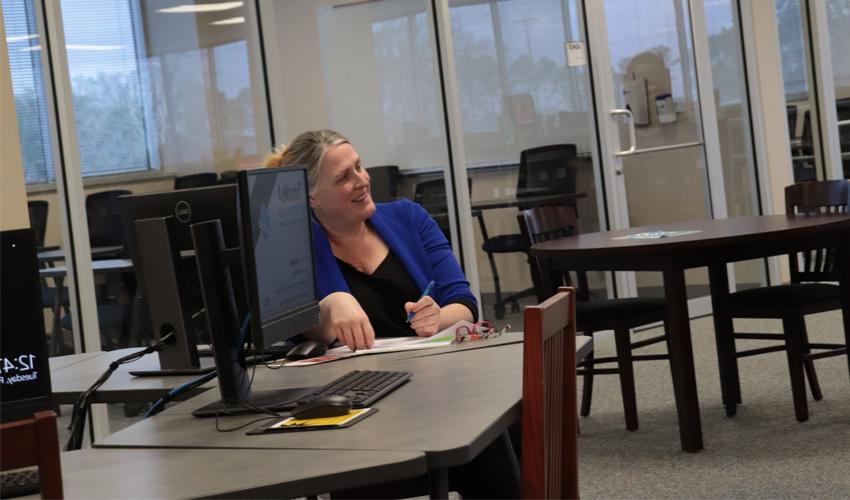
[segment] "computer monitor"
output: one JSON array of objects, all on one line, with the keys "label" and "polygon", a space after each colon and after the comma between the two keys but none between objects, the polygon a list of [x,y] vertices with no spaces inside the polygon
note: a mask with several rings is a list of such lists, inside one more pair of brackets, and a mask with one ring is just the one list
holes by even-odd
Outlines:
[{"label": "computer monitor", "polygon": [[0,232],[0,306],[0,380],[0,423],[31,418],[35,412],[48,409],[53,407],[47,344],[41,300],[41,283],[37,264],[35,235],[32,229],[19,229]]},{"label": "computer monitor", "polygon": [[243,266],[250,307],[250,320],[254,346],[263,348],[301,333],[319,324],[320,316],[316,294],[306,170],[297,166],[240,172],[238,180],[241,236],[241,248],[227,248],[221,230],[221,224],[217,221],[195,224],[192,228],[202,292],[215,354],[221,400],[193,411],[193,416],[202,417],[256,412],[258,408],[284,408],[316,388],[308,388],[274,391],[252,392],[244,355],[245,336],[239,327],[244,321],[236,309],[233,281],[230,271]]},{"label": "computer monitor", "polygon": [[241,172],[238,180],[242,255],[245,269],[246,289],[250,305],[253,347],[263,349],[273,344],[286,340],[311,328],[317,324],[318,307],[317,303],[309,207],[304,169],[286,168],[284,169],[266,169]]},{"label": "computer monitor", "polygon": [[[136,375],[184,375],[211,371],[214,366],[201,367],[197,343],[208,343],[207,330],[191,234],[191,224],[203,221],[221,220],[225,241],[232,246],[238,246],[239,236],[236,185],[224,185],[171,191],[128,195],[119,198],[119,209],[126,232],[126,237],[136,276],[137,290],[135,300],[138,331],[151,331],[158,338],[173,330],[176,334],[175,342],[159,353],[161,370],[130,372]],[[247,311],[247,302],[240,299],[240,310]]]}]

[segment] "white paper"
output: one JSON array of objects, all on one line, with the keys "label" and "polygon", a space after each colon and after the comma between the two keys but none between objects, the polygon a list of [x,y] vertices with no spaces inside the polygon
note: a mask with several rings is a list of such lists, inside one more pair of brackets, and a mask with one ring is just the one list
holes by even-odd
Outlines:
[{"label": "white paper", "polygon": [[565,43],[568,67],[578,67],[587,65],[587,59],[584,42],[582,41],[571,41]]},{"label": "white paper", "polygon": [[474,325],[466,321],[460,321],[430,337],[408,337],[376,338],[372,348],[351,351],[346,345],[328,350],[325,355],[314,358],[291,362],[285,362],[283,366],[306,366],[355,356],[393,352],[424,349],[451,345],[455,338],[455,332],[458,327],[467,326],[471,331]]}]

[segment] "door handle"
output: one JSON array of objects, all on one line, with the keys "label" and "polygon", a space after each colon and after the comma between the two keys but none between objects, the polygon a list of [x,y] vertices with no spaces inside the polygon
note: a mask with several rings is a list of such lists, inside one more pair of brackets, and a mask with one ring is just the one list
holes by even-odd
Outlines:
[{"label": "door handle", "polygon": [[628,121],[630,142],[630,147],[626,150],[615,152],[615,156],[619,157],[633,154],[636,150],[635,129],[632,112],[628,109],[613,109],[609,111],[612,116],[617,115],[625,115]]}]

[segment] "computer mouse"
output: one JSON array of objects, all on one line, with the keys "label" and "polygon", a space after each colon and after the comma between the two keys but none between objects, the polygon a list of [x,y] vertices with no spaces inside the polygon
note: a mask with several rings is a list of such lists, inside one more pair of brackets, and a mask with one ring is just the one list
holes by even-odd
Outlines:
[{"label": "computer mouse", "polygon": [[313,341],[306,341],[297,345],[286,354],[285,359],[291,361],[311,358],[323,355],[327,352],[327,346],[319,342]]},{"label": "computer mouse", "polygon": [[318,397],[307,403],[300,405],[291,411],[291,417],[298,419],[305,419],[324,418],[340,416],[347,414],[352,406],[351,402],[347,397],[336,395],[324,395]]}]

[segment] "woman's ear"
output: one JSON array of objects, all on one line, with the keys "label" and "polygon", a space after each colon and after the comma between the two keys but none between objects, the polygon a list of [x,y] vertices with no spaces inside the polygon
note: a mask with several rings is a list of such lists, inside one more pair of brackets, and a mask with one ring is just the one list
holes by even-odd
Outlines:
[{"label": "woman's ear", "polygon": [[316,200],[315,196],[311,194],[310,196],[309,194],[309,205],[311,209],[315,209],[316,207]]}]

